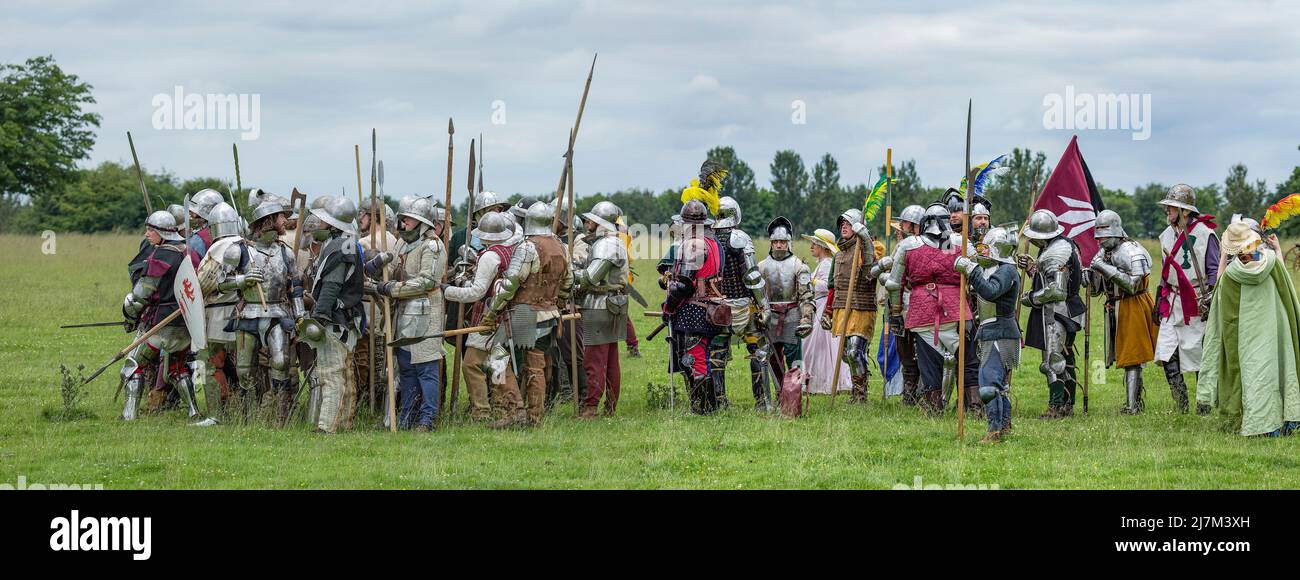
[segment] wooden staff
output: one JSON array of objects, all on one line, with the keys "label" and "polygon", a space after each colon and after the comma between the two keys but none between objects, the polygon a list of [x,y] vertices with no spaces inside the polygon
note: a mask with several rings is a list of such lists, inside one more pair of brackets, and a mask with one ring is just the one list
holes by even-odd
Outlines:
[{"label": "wooden staff", "polygon": [[[469,334],[494,330],[496,326],[479,325],[481,326],[476,326],[445,331],[434,335],[430,338],[445,338],[460,337]],[[572,321],[581,319],[581,314],[576,313],[564,314],[560,317],[560,321]]]},{"label": "wooden staff", "polygon": [[[585,84],[575,122],[572,129],[568,148],[566,152],[566,159],[560,180],[556,190],[556,197],[558,201],[564,193],[566,186],[568,174],[572,167],[570,156],[582,118],[594,71],[597,54],[593,58]],[[552,231],[558,231],[559,210],[557,201],[556,215],[553,219]],[[570,226],[572,221],[572,208],[570,214]]]},{"label": "wooden staff", "polygon": [[[454,417],[457,406],[462,364],[462,349],[463,337],[457,336],[454,347],[453,355],[454,359],[452,370],[450,402],[450,412],[443,412],[443,418]],[[472,138],[470,146],[467,194],[468,214],[473,209],[475,190],[475,142]],[[465,236],[462,247],[468,248],[470,241],[470,215],[467,215]],[[457,308],[457,329],[464,324],[464,305],[460,304]],[[444,272],[443,279],[445,283],[449,278],[453,256],[448,253],[448,266]],[[452,209],[449,205],[446,209],[448,220]],[[450,253],[450,245],[446,249]],[[447,303],[444,296],[444,304]]]},{"label": "wooden staff", "polygon": [[[575,214],[573,164],[573,147],[576,137],[577,123],[572,131],[571,129],[566,165],[566,169],[568,196],[568,242],[571,255],[574,247],[574,230],[573,219]],[[576,323],[577,315],[570,321],[570,382],[574,391],[575,413],[580,414],[581,401],[578,392],[577,363],[577,345],[578,335],[576,331]],[[569,302],[570,309],[575,316],[577,312],[575,298],[571,292]],[[581,108],[580,106],[579,121],[581,116]],[[585,106],[585,90],[583,102]],[[559,212],[557,207],[557,217]],[[589,74],[588,87],[590,79]]]},{"label": "wooden staff", "polygon": [[98,369],[89,377],[84,380],[82,384],[83,386],[89,383],[100,375],[109,367],[126,356],[139,345],[155,334],[175,319],[181,314],[181,310],[179,309],[166,317],[149,330],[134,340],[131,344],[121,351],[111,360],[106,364]]},{"label": "wooden staff", "polygon": [[445,248],[449,247],[450,241],[451,219],[451,200],[452,190],[453,154],[454,146],[453,142],[454,128],[453,120],[449,117],[448,128],[448,148],[447,163],[444,212],[444,226],[442,234]]},{"label": "wooden staff", "polygon": [[[862,252],[866,249],[861,239],[856,239],[852,247],[854,252],[848,287],[845,299],[844,315],[840,324],[837,325],[839,338],[832,381],[832,391],[831,408],[833,409],[838,390],[838,380],[840,376],[841,363],[846,346],[848,325],[853,309],[853,295],[856,289],[857,273],[862,266],[861,262]],[[887,159],[892,158],[892,149],[887,149]],[[832,303],[828,302],[826,308],[830,308],[833,313]]]}]

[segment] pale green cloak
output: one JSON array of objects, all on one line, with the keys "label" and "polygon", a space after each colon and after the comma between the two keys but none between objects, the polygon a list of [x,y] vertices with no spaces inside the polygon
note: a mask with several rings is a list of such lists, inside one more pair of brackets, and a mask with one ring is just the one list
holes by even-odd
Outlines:
[{"label": "pale green cloak", "polygon": [[1197,403],[1217,405],[1226,430],[1236,430],[1247,436],[1266,434],[1281,428],[1284,421],[1300,421],[1300,372],[1296,369],[1300,356],[1300,308],[1295,287],[1284,265],[1272,251],[1265,249],[1260,260],[1247,265],[1232,259],[1216,288],[1204,339],[1202,364],[1197,383]]}]

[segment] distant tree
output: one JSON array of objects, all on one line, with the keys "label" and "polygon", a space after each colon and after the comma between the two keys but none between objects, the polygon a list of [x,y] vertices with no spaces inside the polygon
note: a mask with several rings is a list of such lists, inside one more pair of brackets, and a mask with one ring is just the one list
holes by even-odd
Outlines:
[{"label": "distant tree", "polygon": [[1259,180],[1252,183],[1248,177],[1248,169],[1244,164],[1238,163],[1231,167],[1224,183],[1224,195],[1226,199],[1225,218],[1231,218],[1230,214],[1239,213],[1245,216],[1261,219],[1269,201],[1270,192],[1266,186],[1265,181]]},{"label": "distant tree", "polygon": [[797,230],[803,231],[807,226],[803,201],[809,188],[809,176],[801,157],[791,149],[777,152],[769,168],[773,195],[773,205],[781,208],[783,213],[791,220]]},{"label": "distant tree", "polygon": [[[47,193],[36,198],[34,206],[37,210],[36,228],[59,231],[96,232],[115,230],[138,231],[147,217],[134,169],[114,162],[105,162],[92,169],[78,170],[73,181],[56,193]],[[174,176],[168,173],[156,174],[146,173],[145,180],[156,211],[172,203],[182,203],[182,193]]]},{"label": "distant tree", "polygon": [[[94,128],[99,126],[100,115],[82,110],[84,106],[95,103],[91,85],[79,81],[77,76],[64,73],[49,55],[29,59],[23,64],[0,64],[0,230],[6,229],[6,224],[27,202],[40,201],[42,197],[58,193],[75,180],[77,172],[76,162],[87,158],[94,143]],[[36,211],[55,209],[49,204],[44,204]]]},{"label": "distant tree", "polygon": [[831,229],[836,217],[848,207],[840,207],[844,197],[844,189],[840,182],[841,178],[838,163],[831,154],[825,153],[813,168],[812,178],[808,188],[807,197],[796,210],[779,204],[777,213],[788,217],[794,222],[792,215],[800,215],[796,228],[799,232],[810,232],[818,228],[826,228]]}]

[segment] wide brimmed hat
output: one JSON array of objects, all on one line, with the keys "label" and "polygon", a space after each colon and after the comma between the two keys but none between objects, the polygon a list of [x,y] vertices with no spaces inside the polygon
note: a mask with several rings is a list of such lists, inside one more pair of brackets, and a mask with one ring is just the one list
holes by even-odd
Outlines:
[{"label": "wide brimmed hat", "polygon": [[1236,222],[1229,225],[1225,230],[1222,243],[1222,250],[1231,255],[1239,255],[1253,251],[1262,241],[1260,235],[1243,222]]},{"label": "wide brimmed hat", "polygon": [[804,234],[801,237],[813,244],[818,245],[828,250],[833,254],[837,253],[839,250],[835,235],[828,230],[819,228],[811,235]]}]

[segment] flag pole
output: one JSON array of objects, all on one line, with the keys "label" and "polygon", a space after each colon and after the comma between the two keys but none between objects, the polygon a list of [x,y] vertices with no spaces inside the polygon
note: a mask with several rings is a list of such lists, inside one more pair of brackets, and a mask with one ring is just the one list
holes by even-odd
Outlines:
[{"label": "flag pole", "polygon": [[[886,249],[886,256],[890,255],[892,232],[890,231],[892,218],[892,177],[893,173],[892,160],[892,148],[887,148],[886,179],[886,199],[884,233],[884,242]],[[885,368],[881,369],[882,379],[882,402],[887,402],[887,390],[889,362],[889,345],[885,343]],[[888,310],[881,315],[883,322],[883,332],[880,340],[883,344],[891,336],[890,331]]]}]

